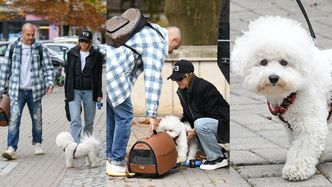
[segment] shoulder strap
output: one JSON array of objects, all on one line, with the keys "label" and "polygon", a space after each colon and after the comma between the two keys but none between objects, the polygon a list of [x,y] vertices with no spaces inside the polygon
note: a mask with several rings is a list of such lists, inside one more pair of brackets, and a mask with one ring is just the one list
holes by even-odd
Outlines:
[{"label": "shoulder strap", "polygon": [[146,25],[154,30],[164,39],[164,37],[160,31],[152,26],[152,24],[148,22]]},{"label": "shoulder strap", "polygon": [[9,56],[10,62],[12,60],[13,52],[14,48],[17,44],[16,40],[13,44],[9,45],[10,49],[9,50]]},{"label": "shoulder strap", "polygon": [[[146,25],[147,26],[153,29],[154,30],[164,39],[164,37],[161,32],[157,29],[153,27],[151,23],[147,22]],[[133,48],[125,44],[122,45],[128,48],[140,57],[141,57],[141,54],[140,54]]]},{"label": "shoulder strap", "polygon": [[[14,48],[17,44],[17,42],[15,42],[11,45],[10,46],[9,55],[9,59],[12,60],[13,52]],[[43,52],[42,47],[40,44],[38,47],[39,55],[41,62],[43,59]]]},{"label": "shoulder strap", "polygon": [[125,44],[122,45],[128,48],[132,51],[140,57],[138,58],[141,58],[141,54],[140,54],[133,48],[132,47]]},{"label": "shoulder strap", "polygon": [[42,45],[39,45],[38,48],[40,60],[42,63],[43,59],[43,52]]}]

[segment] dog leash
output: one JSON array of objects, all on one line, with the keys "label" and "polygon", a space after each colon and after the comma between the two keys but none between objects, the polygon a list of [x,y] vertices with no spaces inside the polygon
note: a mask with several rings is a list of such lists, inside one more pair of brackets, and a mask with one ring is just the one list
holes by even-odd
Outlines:
[{"label": "dog leash", "polygon": [[302,4],[301,0],[296,0],[297,3],[301,10],[301,11],[303,14],[307,23],[311,36],[313,39],[316,39],[316,37],[313,29],[309,19],[305,10]]}]

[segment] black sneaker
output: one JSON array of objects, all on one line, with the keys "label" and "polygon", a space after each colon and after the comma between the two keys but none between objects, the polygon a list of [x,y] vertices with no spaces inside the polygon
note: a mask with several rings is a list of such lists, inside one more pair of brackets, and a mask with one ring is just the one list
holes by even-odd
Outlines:
[{"label": "black sneaker", "polygon": [[210,161],[206,161],[202,164],[200,165],[200,169],[205,170],[214,170],[220,168],[222,168],[228,166],[228,159],[222,158],[224,157],[220,157],[215,160]]}]

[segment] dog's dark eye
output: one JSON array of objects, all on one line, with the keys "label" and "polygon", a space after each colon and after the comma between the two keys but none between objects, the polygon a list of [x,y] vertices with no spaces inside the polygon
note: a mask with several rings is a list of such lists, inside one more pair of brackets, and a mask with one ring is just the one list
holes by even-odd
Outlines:
[{"label": "dog's dark eye", "polygon": [[265,66],[269,63],[268,62],[266,59],[264,59],[260,61],[260,65]]},{"label": "dog's dark eye", "polygon": [[280,62],[280,64],[283,66],[285,66],[289,63],[287,61],[282,59]]}]

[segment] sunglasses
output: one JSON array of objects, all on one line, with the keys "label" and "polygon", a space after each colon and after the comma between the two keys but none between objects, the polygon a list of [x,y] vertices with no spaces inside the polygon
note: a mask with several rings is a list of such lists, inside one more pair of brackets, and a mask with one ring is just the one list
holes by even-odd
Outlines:
[{"label": "sunglasses", "polygon": [[80,43],[91,43],[89,41],[85,40],[79,40]]},{"label": "sunglasses", "polygon": [[179,82],[183,80],[183,79],[187,77],[185,74],[184,76],[176,80],[174,80]]}]

